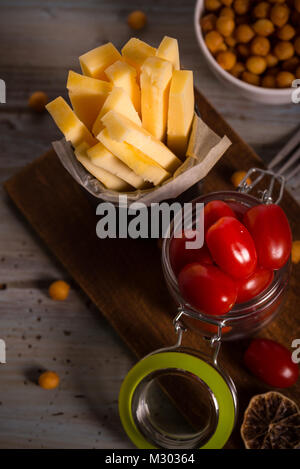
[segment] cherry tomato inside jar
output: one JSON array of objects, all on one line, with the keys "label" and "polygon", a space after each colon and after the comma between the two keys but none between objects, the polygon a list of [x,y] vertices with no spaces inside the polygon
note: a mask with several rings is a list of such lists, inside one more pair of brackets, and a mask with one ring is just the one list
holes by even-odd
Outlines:
[{"label": "cherry tomato inside jar", "polygon": [[297,381],[299,374],[299,368],[292,360],[290,351],[280,344],[272,340],[266,339],[254,339],[246,351],[244,357],[244,362],[248,369],[257,377],[270,386],[281,388],[286,388],[292,386]]},{"label": "cherry tomato inside jar", "polygon": [[253,238],[256,248],[258,257],[258,261],[261,266],[271,270],[277,270],[284,266],[290,256],[292,244],[292,238],[291,231],[288,220],[282,208],[275,204],[266,205],[262,204],[249,209],[244,216],[243,222],[251,234]]},{"label": "cherry tomato inside jar", "polygon": [[195,241],[196,235],[194,230],[190,230],[181,234],[181,237],[176,238],[172,238],[170,245],[170,260],[172,268],[176,276],[178,275],[182,268],[186,265],[194,262],[198,262],[202,264],[213,264],[213,261],[208,249],[205,245],[201,248],[197,249],[192,249],[188,247],[188,243]]},{"label": "cherry tomato inside jar", "polygon": [[210,265],[204,265],[197,263],[193,263],[186,266],[182,269],[178,277],[178,282],[179,288],[184,299],[192,306],[198,310],[211,315],[224,315],[232,308],[236,300],[237,294],[237,288],[234,281],[217,267]]},{"label": "cherry tomato inside jar", "polygon": [[208,229],[206,236],[206,242],[213,259],[224,272],[237,279],[249,277],[255,270],[257,262],[257,256],[255,246],[251,236],[245,226],[235,218],[231,217],[222,217]]},{"label": "cherry tomato inside jar", "polygon": [[237,287],[237,298],[236,303],[242,303],[250,300],[264,291],[272,283],[274,276],[273,271],[258,267],[253,274],[249,277],[245,279],[239,279],[236,281]]},{"label": "cherry tomato inside jar", "polygon": [[215,200],[206,204],[204,208],[204,230],[205,232],[218,220],[223,217],[227,216],[231,217],[235,217],[235,214],[228,204],[220,200]]}]

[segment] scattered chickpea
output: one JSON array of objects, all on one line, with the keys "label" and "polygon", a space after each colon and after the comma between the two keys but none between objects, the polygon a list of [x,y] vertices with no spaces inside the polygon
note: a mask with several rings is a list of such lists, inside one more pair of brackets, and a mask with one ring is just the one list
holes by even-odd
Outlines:
[{"label": "scattered chickpea", "polygon": [[[248,173],[245,171],[237,171],[233,173],[231,177],[231,181],[235,188],[237,188],[246,175]],[[247,185],[250,185],[252,182],[250,178],[248,177],[246,180]]]},{"label": "scattered chickpea", "polygon": [[278,63],[279,62],[278,58],[274,55],[270,53],[266,57],[267,66],[270,67],[275,67]]},{"label": "scattered chickpea", "polygon": [[255,32],[257,35],[266,36],[266,37],[271,35],[274,31],[275,28],[274,27],[273,23],[268,19],[259,19],[253,24],[253,28]]},{"label": "scattered chickpea", "polygon": [[221,6],[222,4],[220,0],[205,0],[205,8],[209,11],[214,11],[218,10]]},{"label": "scattered chickpea", "polygon": [[250,72],[257,75],[261,75],[266,70],[267,66],[266,59],[260,56],[252,56],[247,59],[246,63],[246,67],[248,70]]},{"label": "scattered chickpea", "polygon": [[233,52],[229,51],[222,51],[217,54],[216,59],[219,64],[223,69],[228,71],[232,69],[236,63],[236,56]]},{"label": "scattered chickpea", "polygon": [[216,22],[216,28],[217,30],[222,36],[227,37],[231,36],[232,32],[234,31],[235,25],[234,21],[233,19],[226,16],[222,16],[218,18]]},{"label": "scattered chickpea", "polygon": [[288,41],[292,39],[295,36],[296,32],[295,28],[291,25],[290,24],[286,24],[278,30],[277,34],[278,38],[284,41]]},{"label": "scattered chickpea", "polygon": [[28,104],[30,108],[37,112],[43,112],[45,109],[45,107],[49,100],[47,94],[41,91],[36,91],[38,92],[35,92],[29,97]]},{"label": "scattered chickpea", "polygon": [[253,15],[256,19],[260,19],[267,18],[269,14],[270,10],[270,4],[267,2],[260,2],[255,6],[253,11]]},{"label": "scattered chickpea", "polygon": [[274,48],[274,53],[280,61],[281,60],[286,60],[290,58],[294,55],[294,47],[292,43],[287,41],[281,41],[277,43]]},{"label": "scattered chickpea", "polygon": [[250,48],[253,55],[266,56],[267,56],[270,50],[271,46],[269,39],[265,37],[261,36],[257,36],[252,40]]},{"label": "scattered chickpea", "polygon": [[249,25],[245,24],[240,24],[242,25],[238,25],[235,31],[235,36],[238,42],[243,43],[247,43],[251,41],[254,36],[254,32],[252,28]]},{"label": "scattered chickpea", "polygon": [[222,4],[223,4],[227,7],[230,7],[232,5],[233,1],[234,0],[221,0]]},{"label": "scattered chickpea", "polygon": [[275,26],[281,27],[287,23],[289,17],[290,11],[290,9],[285,5],[277,4],[273,6],[271,10],[270,17],[271,20]]},{"label": "scattered chickpea", "polygon": [[300,261],[300,240],[297,240],[292,243],[292,253],[291,251],[292,262],[298,264]]},{"label": "scattered chickpea", "polygon": [[231,74],[237,78],[240,78],[242,73],[245,71],[245,67],[243,63],[239,62],[236,62],[236,63],[232,69],[230,71]]},{"label": "scattered chickpea", "polygon": [[207,33],[215,29],[216,27],[216,23],[217,19],[216,15],[212,14],[208,14],[201,18],[201,26],[204,33]]},{"label": "scattered chickpea", "polygon": [[247,71],[246,71],[242,73],[242,80],[248,83],[253,85],[258,86],[260,85],[260,79],[259,75],[257,75]]},{"label": "scattered chickpea", "polygon": [[292,72],[296,69],[299,64],[300,60],[298,57],[294,56],[289,59],[283,62],[282,65],[282,69],[286,71],[290,71]]},{"label": "scattered chickpea", "polygon": [[265,75],[262,79],[261,83],[263,87],[268,88],[276,88],[276,81],[275,76],[271,75]]},{"label": "scattered chickpea", "polygon": [[235,0],[233,5],[235,10],[237,14],[242,15],[246,14],[248,12],[250,4],[250,0]]},{"label": "scattered chickpea", "polygon": [[229,7],[223,7],[220,11],[220,17],[223,16],[229,17],[233,19],[234,19],[235,15],[235,13],[233,9]]},{"label": "scattered chickpea", "polygon": [[282,71],[280,72],[279,72],[276,78],[276,82],[278,87],[281,88],[287,88],[291,87],[293,80],[294,82],[295,76],[290,72],[286,71]]},{"label": "scattered chickpea", "polygon": [[244,44],[239,44],[237,47],[237,49],[238,53],[241,57],[246,58],[250,55],[250,49],[248,45]]},{"label": "scattered chickpea", "polygon": [[38,383],[43,389],[45,389],[49,390],[57,388],[59,384],[60,380],[59,376],[54,372],[52,371],[45,371],[39,376]]},{"label": "scattered chickpea", "polygon": [[49,290],[49,296],[54,300],[63,301],[68,298],[70,287],[70,285],[64,281],[60,280],[56,281],[55,281],[50,285]]},{"label": "scattered chickpea", "polygon": [[235,38],[232,36],[227,36],[229,37],[225,37],[225,42],[229,47],[234,48],[237,42]]},{"label": "scattered chickpea", "polygon": [[135,30],[139,30],[143,28],[144,28],[147,22],[147,18],[146,14],[142,11],[138,10],[132,12],[128,15],[127,20],[129,27]]},{"label": "scattered chickpea", "polygon": [[295,8],[297,11],[298,12],[300,13],[300,0],[295,0],[294,4]]},{"label": "scattered chickpea", "polygon": [[223,37],[221,36],[219,32],[215,31],[210,31],[210,32],[206,34],[205,39],[206,44],[208,48],[213,54],[222,49],[222,47],[224,43]]}]

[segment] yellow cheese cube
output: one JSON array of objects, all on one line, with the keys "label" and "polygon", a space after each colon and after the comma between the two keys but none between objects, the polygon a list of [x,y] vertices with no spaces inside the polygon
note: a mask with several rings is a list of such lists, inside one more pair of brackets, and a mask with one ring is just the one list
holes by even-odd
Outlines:
[{"label": "yellow cheese cube", "polygon": [[179,53],[178,42],[176,39],[166,36],[165,36],[161,42],[156,52],[156,56],[163,59],[167,60],[171,62],[175,70],[179,70],[180,68],[180,62]]},{"label": "yellow cheese cube", "polygon": [[105,100],[112,89],[112,85],[106,81],[96,79],[81,75],[70,70],[69,72],[67,84],[67,88],[69,91],[69,96],[73,109],[80,120],[90,129],[91,129],[94,122],[102,107]]},{"label": "yellow cheese cube", "polygon": [[140,126],[142,125],[140,118],[133,105],[128,94],[121,88],[114,87],[113,89],[106,99],[102,108],[94,123],[92,131],[96,137],[104,127],[101,120],[104,115],[111,110],[114,110],[125,116]]},{"label": "yellow cheese cube", "polygon": [[141,68],[141,74],[140,78],[141,88],[141,110],[143,127],[155,137],[160,140],[164,139],[166,135],[167,125],[167,120],[170,82],[172,77],[172,64],[169,62],[157,57],[149,57],[143,64]]},{"label": "yellow cheese cube", "polygon": [[183,157],[186,153],[189,135],[194,114],[194,99],[193,76],[193,71],[180,70],[173,72],[170,89],[169,101],[167,140],[168,147],[178,156]]},{"label": "yellow cheese cube", "polygon": [[137,74],[136,69],[131,66],[125,62],[117,61],[105,70],[105,73],[113,85],[120,88],[123,88],[124,90],[129,96],[137,112],[140,114],[141,101],[140,90],[136,80]]},{"label": "yellow cheese cube", "polygon": [[122,55],[126,62],[137,70],[138,80],[140,73],[141,67],[146,59],[151,56],[155,56],[157,50],[146,43],[136,38],[131,38],[125,45],[122,50]]},{"label": "yellow cheese cube", "polygon": [[91,163],[90,159],[87,157],[86,153],[88,146],[86,142],[82,142],[75,150],[76,157],[80,163],[84,166],[86,170],[102,183],[107,189],[118,191],[127,191],[132,189],[127,183],[120,178],[101,168]]},{"label": "yellow cheese cube", "polygon": [[102,122],[107,128],[111,138],[119,142],[126,142],[130,144],[158,163],[158,164],[169,172],[174,172],[179,166],[181,162],[162,142],[158,140],[143,128],[137,125],[124,116],[114,111],[110,111],[102,117]]},{"label": "yellow cheese cube", "polygon": [[104,72],[105,69],[116,61],[121,59],[121,55],[111,42],[109,42],[90,51],[80,56],[79,59],[81,67],[83,74],[87,76],[104,80],[107,78]]},{"label": "yellow cheese cube", "polygon": [[152,159],[131,145],[125,142],[117,142],[111,138],[106,128],[97,136],[103,145],[107,148],[117,157],[137,174],[141,176],[145,180],[157,185],[170,177],[170,174]]},{"label": "yellow cheese cube", "polygon": [[100,141],[99,143],[92,147],[87,150],[87,154],[91,161],[94,165],[106,170],[119,177],[137,189],[142,188],[145,184],[143,178],[134,173],[131,169],[118,158],[111,153]]},{"label": "yellow cheese cube", "polygon": [[64,135],[67,141],[70,141],[75,148],[81,143],[85,141],[89,146],[94,146],[97,142],[95,138],[94,138],[87,128],[78,118],[70,107],[62,97],[58,97],[46,105],[46,108],[52,117],[56,124]]}]

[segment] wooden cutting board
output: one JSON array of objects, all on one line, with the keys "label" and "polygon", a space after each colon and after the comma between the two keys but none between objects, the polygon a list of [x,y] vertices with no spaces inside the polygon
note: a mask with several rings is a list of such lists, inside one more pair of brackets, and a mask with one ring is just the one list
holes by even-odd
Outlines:
[{"label": "wooden cutting board", "polygon": [[[172,321],[176,311],[165,285],[160,262],[160,251],[156,240],[139,240],[123,239],[101,240],[96,237],[95,227],[98,219],[95,214],[95,204],[90,197],[70,176],[62,166],[52,149],[25,168],[4,184],[8,194],[49,248],[65,267],[69,273],[95,304],[130,348],[139,358],[158,348],[171,345],[176,342]],[[233,144],[206,178],[203,188],[204,193],[221,190],[232,190],[230,176],[236,170],[246,170],[254,166],[263,167],[262,162],[252,149],[237,135],[200,93],[196,91],[196,101],[204,121],[220,136],[227,134]],[[269,389],[247,372],[242,365],[242,355],[250,339],[222,344],[221,357],[223,365],[234,380],[238,390],[240,410],[236,429],[227,444],[226,448],[243,448],[239,432],[243,413],[252,395],[265,391]],[[300,289],[300,265],[294,267],[288,296],[283,313],[265,329],[259,335],[272,338],[289,347],[293,339],[300,337],[299,302],[297,297]],[[300,239],[300,207],[286,190],[281,205],[286,212],[292,227],[294,239]],[[196,349],[204,349],[206,345],[199,335],[189,332],[184,337],[183,344]],[[299,383],[283,393],[300,403],[300,388]]]}]

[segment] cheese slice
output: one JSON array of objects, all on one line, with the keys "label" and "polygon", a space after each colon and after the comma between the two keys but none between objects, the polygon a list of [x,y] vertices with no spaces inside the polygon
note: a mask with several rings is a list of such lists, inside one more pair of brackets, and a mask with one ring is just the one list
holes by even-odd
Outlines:
[{"label": "cheese slice", "polygon": [[80,120],[91,130],[93,124],[102,107],[105,100],[112,89],[112,85],[106,81],[96,79],[81,75],[70,70],[69,73],[67,83],[67,88],[69,91],[69,96],[73,109]]},{"label": "cheese slice", "polygon": [[170,89],[169,100],[168,120],[167,139],[168,147],[177,155],[181,157],[185,156],[187,148],[189,135],[194,115],[194,99],[193,76],[193,72],[185,70],[173,71]]},{"label": "cheese slice", "polygon": [[52,117],[56,124],[64,135],[67,141],[70,141],[74,147],[77,147],[80,143],[85,142],[90,146],[94,146],[97,142],[87,128],[78,118],[70,107],[62,97],[58,97],[46,105],[46,108]]},{"label": "cheese slice", "polygon": [[126,191],[131,190],[131,187],[124,181],[120,178],[105,170],[91,163],[90,159],[87,157],[86,152],[89,146],[86,142],[82,142],[75,150],[76,157],[80,163],[84,166],[86,170],[102,183],[107,189],[118,191]]},{"label": "cheese slice", "polygon": [[[106,127],[111,138],[119,142],[125,142],[133,146],[155,161],[168,172],[174,172],[179,166],[181,162],[162,142],[158,140],[143,128],[137,125],[124,116],[123,116],[115,111],[110,111],[103,116],[102,121],[105,126]],[[99,140],[99,135],[97,137]]]},{"label": "cheese slice", "polygon": [[121,55],[111,42],[109,42],[90,51],[80,56],[79,59],[82,71],[84,75],[95,78],[99,79],[106,80],[106,76],[104,72],[105,69],[116,61],[121,59]]},{"label": "cheese slice", "polygon": [[111,110],[115,110],[140,126],[142,125],[140,118],[134,107],[130,98],[128,94],[121,88],[114,87],[110,94],[108,96],[104,103],[102,108],[95,121],[92,130],[94,135],[97,136],[104,127],[101,120],[104,115]]},{"label": "cheese slice", "polygon": [[105,147],[107,148],[117,157],[137,174],[141,176],[144,180],[153,183],[155,186],[161,183],[170,177],[169,173],[153,160],[143,153],[126,142],[119,142],[112,139],[105,128],[98,136],[98,138]]},{"label": "cheese slice", "polygon": [[174,38],[170,38],[172,37],[165,36],[161,42],[156,52],[156,56],[163,59],[167,60],[171,62],[175,70],[179,70],[180,68],[180,61],[179,54],[178,41]]},{"label": "cheese slice", "polygon": [[148,57],[155,56],[157,50],[146,43],[136,38],[131,38],[125,45],[122,49],[122,55],[126,62],[130,65],[136,69],[137,73],[138,81],[139,79],[140,71],[142,66],[144,62]]},{"label": "cheese slice", "polygon": [[141,88],[141,108],[143,127],[155,137],[160,140],[164,139],[166,135],[167,125],[167,119],[169,99],[169,91],[173,68],[171,63],[157,57],[149,57],[143,64],[141,68],[141,74],[140,78]]},{"label": "cheese slice", "polygon": [[136,80],[137,74],[136,69],[125,62],[117,61],[105,70],[105,73],[112,84],[117,87],[122,88],[129,96],[137,112],[140,114],[141,102],[140,89],[138,85]]},{"label": "cheese slice", "polygon": [[87,154],[91,161],[94,165],[106,170],[119,177],[137,189],[141,189],[145,184],[145,183],[142,177],[136,174],[125,164],[121,160],[115,156],[100,142],[87,150]]}]

